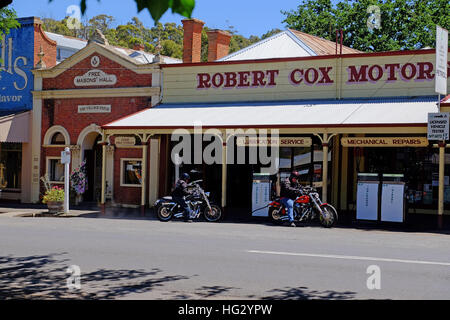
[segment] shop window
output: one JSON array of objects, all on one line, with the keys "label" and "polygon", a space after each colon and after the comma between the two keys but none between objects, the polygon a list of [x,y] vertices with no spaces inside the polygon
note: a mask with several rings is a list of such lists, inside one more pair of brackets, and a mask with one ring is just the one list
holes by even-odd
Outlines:
[{"label": "shop window", "polygon": [[63,135],[61,133],[57,132],[52,136],[51,143],[53,145],[65,145],[65,139]]},{"label": "shop window", "polygon": [[47,168],[47,172],[49,179],[52,183],[63,183],[64,181],[64,166],[61,162],[60,158],[47,158],[47,163],[48,167]]},{"label": "shop window", "polygon": [[142,163],[141,159],[121,159],[121,186],[127,186],[140,187],[141,185]]},{"label": "shop window", "polygon": [[7,189],[21,189],[21,178],[22,156],[22,144],[18,143],[0,143],[0,187],[2,190]]}]

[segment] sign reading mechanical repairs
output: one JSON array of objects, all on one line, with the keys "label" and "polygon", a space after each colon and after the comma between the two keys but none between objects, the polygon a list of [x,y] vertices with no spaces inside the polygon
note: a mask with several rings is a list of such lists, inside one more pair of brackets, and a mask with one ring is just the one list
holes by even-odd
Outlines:
[{"label": "sign reading mechanical repairs", "polygon": [[32,95],[31,91],[33,86],[34,78],[31,72],[33,68],[34,54],[34,48],[32,44],[34,43],[34,29],[32,23],[31,26],[25,25],[17,29],[12,29],[8,35],[4,36],[0,43],[1,47],[0,56],[1,60],[0,67],[0,113],[9,112],[13,113],[32,109]]},{"label": "sign reading mechanical repairs", "polygon": [[426,137],[346,137],[341,139],[342,146],[345,147],[427,147],[429,143]]}]

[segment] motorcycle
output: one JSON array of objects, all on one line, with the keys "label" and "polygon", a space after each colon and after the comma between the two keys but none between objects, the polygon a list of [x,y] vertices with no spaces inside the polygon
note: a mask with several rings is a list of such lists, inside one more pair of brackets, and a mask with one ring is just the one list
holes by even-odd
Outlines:
[{"label": "motorcycle", "polygon": [[[294,201],[293,212],[294,210],[294,221],[300,222],[309,220],[310,222],[318,217],[322,226],[329,228],[333,226],[336,223],[338,216],[336,209],[331,205],[327,203],[322,203],[319,194],[315,188],[309,186],[300,188],[300,194]],[[282,203],[281,198],[277,198],[269,204],[269,216],[273,222],[289,221],[289,217],[286,209]]]},{"label": "motorcycle", "polygon": [[[216,222],[222,217],[222,211],[220,207],[209,200],[210,194],[202,189],[199,184],[203,180],[197,180],[188,184],[188,189],[192,190],[191,194],[185,197],[186,204],[191,208],[191,219],[199,219],[202,214],[208,222]],[[179,204],[173,201],[171,196],[166,196],[156,201],[154,205],[157,212],[157,216],[159,220],[165,222],[170,220],[173,218],[182,218],[184,215],[184,210]]]}]

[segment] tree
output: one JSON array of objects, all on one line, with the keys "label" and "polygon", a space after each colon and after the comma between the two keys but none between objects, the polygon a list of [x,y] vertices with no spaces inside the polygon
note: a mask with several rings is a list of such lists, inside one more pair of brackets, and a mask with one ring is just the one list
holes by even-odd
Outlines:
[{"label": "tree", "polygon": [[[332,41],[336,40],[335,30],[343,28],[344,34],[343,44],[362,51],[376,51],[409,50],[427,47],[434,47],[435,37],[435,25],[438,24],[446,29],[450,28],[450,18],[448,14],[450,10],[450,3],[446,0],[363,0],[357,1],[351,0],[341,1],[335,4],[330,0],[320,0],[316,1],[306,0],[294,10],[281,12],[286,16],[284,21],[288,27],[324,38]],[[375,18],[380,25],[370,23]]]},{"label": "tree", "polygon": [[11,29],[16,28],[21,26],[17,20],[17,17],[16,12],[12,9],[5,7],[4,7],[0,9],[0,42],[3,38],[3,36],[9,34],[10,30]]},{"label": "tree", "polygon": [[[156,25],[162,16],[168,9],[172,9],[172,13],[176,13],[186,17],[190,19],[193,10],[195,6],[195,0],[133,0],[136,2],[137,6],[138,13],[145,9],[147,9],[151,15]],[[83,15],[87,8],[87,0],[80,0],[80,8]],[[50,3],[54,0],[49,0]]]}]

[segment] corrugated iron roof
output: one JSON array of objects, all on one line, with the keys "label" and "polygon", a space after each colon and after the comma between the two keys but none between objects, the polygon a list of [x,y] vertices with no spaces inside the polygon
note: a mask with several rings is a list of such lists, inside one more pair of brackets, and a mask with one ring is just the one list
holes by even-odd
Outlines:
[{"label": "corrugated iron roof", "polygon": [[383,99],[363,99],[341,100],[268,102],[203,104],[163,104],[113,122],[104,126],[106,128],[137,128],[141,127],[152,128],[191,128],[200,124],[204,127],[259,127],[263,126],[274,127],[281,126],[300,127],[304,126],[365,125],[427,124],[428,112],[437,112],[437,104],[434,98],[428,97],[421,97],[414,99],[397,99],[393,98]]},{"label": "corrugated iron roof", "polygon": [[[296,30],[292,29],[287,29],[290,31],[300,40],[310,47],[318,55],[332,55],[336,54],[336,43],[325,39]],[[343,46],[342,51],[343,54],[357,53],[361,53],[363,52],[346,46]],[[338,44],[338,54],[340,49]]]}]

